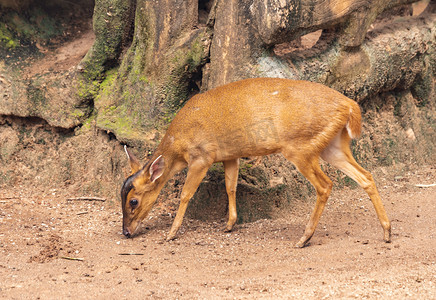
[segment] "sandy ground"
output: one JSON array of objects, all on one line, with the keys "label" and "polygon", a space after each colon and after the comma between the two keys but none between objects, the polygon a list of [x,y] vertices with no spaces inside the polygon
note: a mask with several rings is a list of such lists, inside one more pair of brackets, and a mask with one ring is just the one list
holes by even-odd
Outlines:
[{"label": "sandy ground", "polygon": [[[145,223],[143,233],[133,239],[126,239],[121,232],[121,207],[116,199],[98,201],[66,200],[76,195],[62,190],[46,190],[28,185],[0,188],[0,299],[146,299],[151,298],[178,299],[303,299],[436,299],[436,186],[418,187],[417,184],[430,185],[436,183],[436,165],[401,174],[394,174],[382,170],[374,174],[384,203],[392,222],[394,242],[387,244],[382,241],[383,234],[370,201],[362,189],[334,189],[317,230],[308,247],[299,250],[293,247],[302,234],[314,203],[296,199],[288,214],[279,219],[240,224],[230,233],[224,233],[225,217],[219,222],[203,222],[186,218],[176,241],[164,242],[174,216],[155,209]],[[75,68],[94,40],[93,34],[87,30],[70,43],[66,43],[28,68],[29,76],[46,72]],[[310,47],[320,37],[318,32],[302,41],[302,47]]]},{"label": "sandy ground", "polygon": [[275,298],[336,299],[340,298],[397,299],[436,299],[436,204],[436,187],[419,187],[415,185],[436,183],[436,168],[432,166],[397,176],[388,173],[384,179],[378,175],[378,186],[393,226],[393,243],[387,244],[382,241],[382,231],[371,203],[361,189],[334,190],[318,228],[308,247],[296,250],[293,246],[302,233],[313,204],[296,200],[288,219],[265,220],[239,225],[233,233],[224,233],[224,215],[222,222],[204,222],[186,219],[177,239],[171,242],[163,241],[172,223],[172,215],[158,215],[156,209],[147,220],[142,234],[133,239],[127,239],[121,235],[121,212],[117,200],[96,201],[66,200],[71,195],[61,196],[57,190],[42,192],[30,188],[2,189],[0,193],[0,299],[102,299],[167,298],[193,299],[234,298],[238,299]]}]

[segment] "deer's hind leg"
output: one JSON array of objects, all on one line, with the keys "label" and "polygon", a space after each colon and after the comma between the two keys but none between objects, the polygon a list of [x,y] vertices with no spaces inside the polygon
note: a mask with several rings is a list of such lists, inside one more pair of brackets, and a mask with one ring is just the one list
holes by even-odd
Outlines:
[{"label": "deer's hind leg", "polygon": [[351,139],[345,129],[340,133],[336,137],[324,151],[321,156],[324,160],[332,164],[358,183],[368,194],[375,208],[376,213],[384,231],[384,239],[387,243],[391,241],[391,226],[374,181],[371,173],[364,169],[357,163],[352,155],[349,144]]},{"label": "deer's hind leg", "polygon": [[318,224],[328,198],[332,189],[332,182],[322,170],[319,164],[319,157],[316,155],[308,156],[304,154],[296,155],[287,154],[285,151],[284,156],[293,163],[302,174],[313,186],[315,188],[317,197],[315,207],[307,224],[303,235],[295,246],[301,248],[307,245],[308,241],[311,239]]},{"label": "deer's hind leg", "polygon": [[236,198],[236,191],[238,178],[239,166],[239,159],[234,159],[236,160],[223,161],[225,172],[225,182],[228,199],[229,203],[228,208],[228,221],[225,230],[226,232],[230,232],[233,228],[234,224],[235,224],[237,219]]}]

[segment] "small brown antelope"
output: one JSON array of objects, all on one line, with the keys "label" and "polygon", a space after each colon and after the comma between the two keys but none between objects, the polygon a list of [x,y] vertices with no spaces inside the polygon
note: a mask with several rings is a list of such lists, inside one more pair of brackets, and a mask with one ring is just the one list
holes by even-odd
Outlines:
[{"label": "small brown antelope", "polygon": [[236,202],[236,192],[239,162],[240,157],[260,156],[281,152],[309,180],[316,190],[317,198],[314,210],[303,234],[296,247],[304,247],[313,235],[332,188],[332,182],[322,171],[319,164],[320,157],[338,168],[358,183],[368,194],[373,204],[384,231],[384,241],[390,242],[390,223],[371,174],[360,166],[353,158],[349,145],[351,139],[359,136],[361,129],[361,112],[357,103],[334,90],[320,84],[303,81],[269,78],[255,78],[231,83],[192,97],[178,113],[169,127],[163,139],[148,163],[142,167],[137,159],[125,148],[132,171],[131,176],[126,179],[121,190],[123,217],[123,234],[129,238],[136,233],[140,223],[148,214],[166,182],[183,168],[188,167],[187,178],[181,194],[181,202],[167,240],[174,239],[181,224],[190,199],[194,194],[210,166],[215,162],[223,162],[225,171],[225,182],[229,203],[228,207],[229,215],[225,231],[231,231],[237,219]]}]

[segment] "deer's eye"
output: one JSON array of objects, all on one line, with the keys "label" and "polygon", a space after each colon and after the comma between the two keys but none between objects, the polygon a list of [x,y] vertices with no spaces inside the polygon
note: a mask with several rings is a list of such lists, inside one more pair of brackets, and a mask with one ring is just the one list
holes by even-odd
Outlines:
[{"label": "deer's eye", "polygon": [[136,199],[131,199],[130,202],[129,202],[132,209],[136,208],[138,205],[138,200]]}]

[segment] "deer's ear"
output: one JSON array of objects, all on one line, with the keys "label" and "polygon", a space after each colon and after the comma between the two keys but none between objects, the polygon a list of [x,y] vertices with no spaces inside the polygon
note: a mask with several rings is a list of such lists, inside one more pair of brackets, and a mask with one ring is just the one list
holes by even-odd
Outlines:
[{"label": "deer's ear", "polygon": [[131,174],[133,174],[139,171],[141,167],[139,160],[128,150],[126,145],[125,144],[124,149],[128,158],[129,163],[131,168]]},{"label": "deer's ear", "polygon": [[163,173],[165,166],[164,158],[163,158],[161,154],[150,166],[149,170],[150,176],[150,180],[151,182],[155,182]]}]

